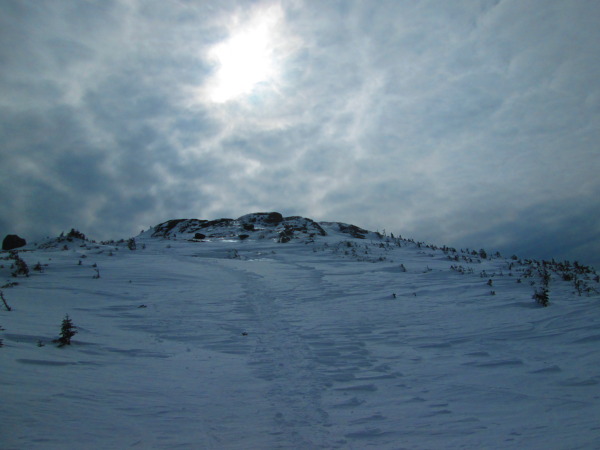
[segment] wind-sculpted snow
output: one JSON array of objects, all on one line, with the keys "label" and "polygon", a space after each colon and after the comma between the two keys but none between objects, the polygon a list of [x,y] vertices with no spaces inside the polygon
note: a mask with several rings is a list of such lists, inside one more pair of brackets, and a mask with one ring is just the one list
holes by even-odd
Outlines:
[{"label": "wind-sculpted snow", "polygon": [[[475,252],[429,246],[340,224],[280,217],[263,213],[216,221],[184,220],[166,222],[136,237],[136,251],[127,242],[98,244],[85,240],[51,240],[38,247],[31,244],[17,254],[32,267],[40,261],[41,271],[32,270],[29,277],[10,277],[11,255],[3,253],[3,295],[13,310],[1,312],[0,447],[24,449],[127,448],[247,449],[252,448],[430,449],[435,448],[600,448],[600,331],[600,301],[595,271],[570,264],[481,257]],[[66,313],[78,328],[70,346],[59,348],[53,343]],[[542,308],[531,297],[549,273],[550,306]],[[281,233],[291,228],[290,239],[282,244]]]}]

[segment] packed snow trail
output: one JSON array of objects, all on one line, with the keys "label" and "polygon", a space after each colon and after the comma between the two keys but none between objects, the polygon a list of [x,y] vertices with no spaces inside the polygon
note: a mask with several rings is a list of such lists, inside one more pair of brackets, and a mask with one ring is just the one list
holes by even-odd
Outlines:
[{"label": "packed snow trail", "polygon": [[[4,347],[0,349],[1,375],[0,447],[9,449],[88,448],[194,448],[221,449],[274,448],[426,449],[433,448],[600,448],[600,369],[599,330],[600,306],[598,296],[579,296],[555,282],[552,306],[542,309],[531,300],[531,287],[506,274],[494,276],[494,296],[480,275],[457,273],[443,254],[412,248],[383,249],[378,243],[339,244],[335,235],[324,240],[278,244],[270,240],[217,239],[203,243],[147,239],[138,251],[100,247],[38,250],[22,254],[31,264],[38,260],[48,264],[45,270],[4,291],[14,310],[0,315]],[[51,343],[66,312],[80,329],[71,347],[59,349]],[[499,275],[507,266],[502,259],[470,265]],[[102,278],[94,278],[96,263]]]}]

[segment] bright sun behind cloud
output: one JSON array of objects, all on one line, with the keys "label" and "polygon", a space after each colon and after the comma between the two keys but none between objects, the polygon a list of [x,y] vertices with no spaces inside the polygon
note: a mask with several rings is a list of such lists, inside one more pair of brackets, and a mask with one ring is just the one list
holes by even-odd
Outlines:
[{"label": "bright sun behind cloud", "polygon": [[283,20],[283,14],[281,8],[277,6],[272,6],[268,8],[256,10],[252,16],[245,23],[235,19],[231,27],[231,33],[228,39],[216,45],[210,50],[208,55],[217,67],[214,75],[206,87],[206,94],[211,102],[222,103],[250,94],[259,86],[274,86],[278,79],[280,70],[277,52],[279,29]]}]

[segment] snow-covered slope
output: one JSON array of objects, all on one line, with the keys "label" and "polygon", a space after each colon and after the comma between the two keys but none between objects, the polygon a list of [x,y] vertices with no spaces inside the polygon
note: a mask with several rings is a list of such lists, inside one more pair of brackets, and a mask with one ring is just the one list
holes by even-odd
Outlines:
[{"label": "snow-covered slope", "polygon": [[[300,217],[284,218],[274,213],[256,213],[236,219],[167,221],[128,241],[98,244],[72,236],[22,248],[17,254],[30,268],[29,276],[10,277],[17,268],[14,254],[2,253],[2,292],[10,311],[0,304],[0,338],[4,344],[0,351],[0,449],[139,448],[242,449],[267,448],[433,449],[442,448],[600,448],[600,306],[597,277],[593,270],[574,264],[521,260],[427,245],[338,223],[319,223]],[[70,346],[59,348],[53,342],[67,313],[79,330]],[[542,308],[531,296],[547,286],[550,304]]]}]

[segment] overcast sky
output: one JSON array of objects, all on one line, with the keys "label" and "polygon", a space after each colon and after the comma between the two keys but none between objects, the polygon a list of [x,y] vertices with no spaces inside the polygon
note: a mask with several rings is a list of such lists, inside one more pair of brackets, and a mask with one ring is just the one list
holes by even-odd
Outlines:
[{"label": "overcast sky", "polygon": [[357,1],[43,0],[0,0],[0,233],[17,233],[29,240],[77,228],[95,240],[126,238],[167,219],[236,217],[256,211],[273,211],[320,220],[341,221],[441,245],[490,250],[527,257],[577,260],[600,267],[600,2],[593,0],[431,0]]}]

